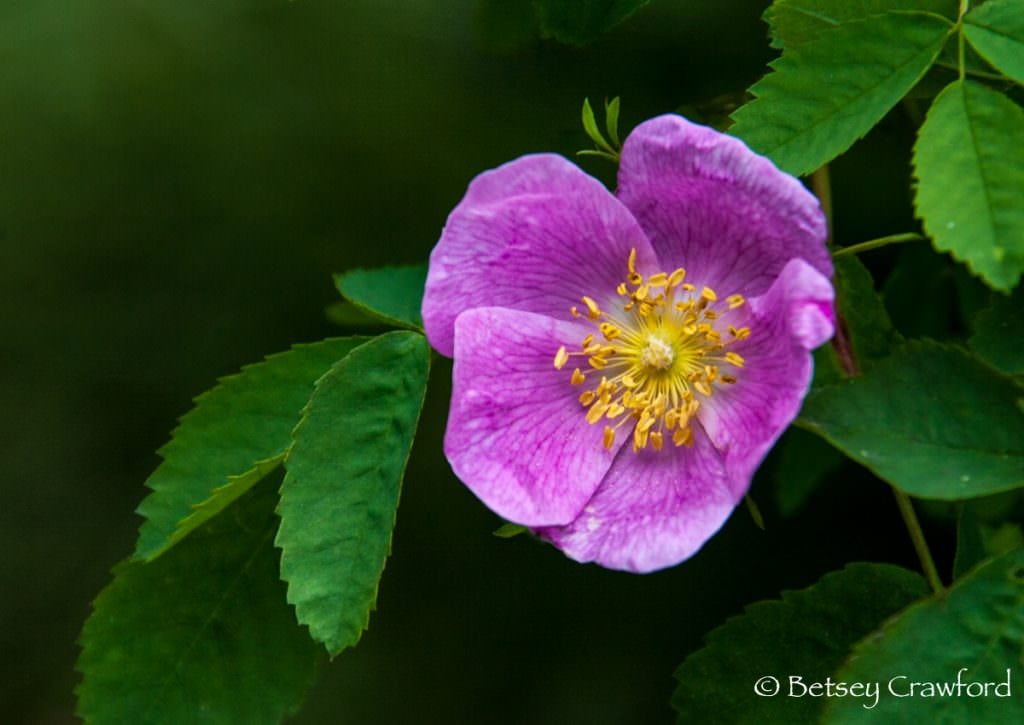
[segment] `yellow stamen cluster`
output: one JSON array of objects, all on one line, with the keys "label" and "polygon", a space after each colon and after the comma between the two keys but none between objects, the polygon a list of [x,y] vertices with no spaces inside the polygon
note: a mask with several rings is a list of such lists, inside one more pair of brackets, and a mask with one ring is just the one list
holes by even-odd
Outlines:
[{"label": "yellow stamen cluster", "polygon": [[711,397],[716,385],[736,383],[735,371],[744,366],[744,358],[726,347],[750,336],[750,328],[723,324],[722,320],[746,301],[737,293],[720,300],[713,288],[685,283],[686,271],[681,268],[644,277],[636,269],[636,249],[629,254],[627,280],[618,285],[614,312],[603,310],[593,298],[582,296],[583,308],[571,307],[571,315],[591,321],[598,329],[581,340],[579,351],[570,352],[563,346],[555,353],[554,366],[562,370],[574,356],[586,357],[587,371],[575,366],[569,383],[577,387],[601,377],[596,385],[583,391],[578,397],[590,425],[606,420],[603,437],[604,448],[612,449],[618,429],[633,421],[633,451],[649,447],[660,452],[668,439],[676,446],[692,445],[694,439],[691,423],[704,398]]}]

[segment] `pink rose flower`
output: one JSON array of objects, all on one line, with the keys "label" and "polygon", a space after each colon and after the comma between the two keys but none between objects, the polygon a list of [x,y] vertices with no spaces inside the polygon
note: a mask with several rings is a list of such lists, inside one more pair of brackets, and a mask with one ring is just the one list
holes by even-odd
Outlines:
[{"label": "pink rose flower", "polygon": [[636,572],[654,571],[689,558],[720,528],[746,492],[757,466],[798,412],[812,377],[811,351],[834,334],[832,267],[825,245],[826,223],[816,199],[796,180],[734,138],[668,114],[640,124],[627,139],[622,150],[616,195],[559,155],[529,155],[477,176],[451,215],[431,256],[422,312],[428,339],[441,354],[454,357],[453,392],[444,449],[456,475],[497,515],[526,526],[576,560]]}]

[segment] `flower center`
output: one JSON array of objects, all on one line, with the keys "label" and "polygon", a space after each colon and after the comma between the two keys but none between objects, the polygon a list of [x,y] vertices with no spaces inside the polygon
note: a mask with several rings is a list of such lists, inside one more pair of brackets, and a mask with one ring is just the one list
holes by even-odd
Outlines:
[{"label": "flower center", "polygon": [[684,283],[686,272],[681,268],[644,277],[635,270],[636,249],[629,252],[627,280],[618,285],[614,311],[602,310],[591,297],[583,296],[584,309],[571,307],[571,314],[595,324],[600,340],[591,332],[581,342],[579,351],[570,352],[562,345],[553,359],[556,369],[564,368],[572,356],[585,356],[589,370],[574,367],[570,381],[573,386],[586,386],[579,398],[589,424],[605,420],[603,447],[611,449],[619,429],[628,423],[633,423],[633,451],[650,447],[661,451],[667,436],[677,446],[693,444],[691,423],[703,400],[712,396],[716,386],[736,383],[736,371],[745,365],[742,356],[725,348],[750,336],[750,328],[725,325],[723,319],[746,302],[742,296],[734,294],[721,301],[713,289],[705,286],[698,292],[694,284]]},{"label": "flower center", "polygon": [[641,352],[641,363],[650,368],[657,370],[663,370],[669,367],[672,363],[675,357],[674,351],[670,345],[660,338],[655,336],[650,336],[647,341]]}]

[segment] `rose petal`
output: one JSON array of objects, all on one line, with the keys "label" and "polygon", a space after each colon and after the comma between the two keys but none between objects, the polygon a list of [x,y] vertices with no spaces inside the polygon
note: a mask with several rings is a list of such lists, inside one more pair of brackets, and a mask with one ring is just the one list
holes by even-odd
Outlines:
[{"label": "rose petal", "polygon": [[657,264],[649,243],[629,211],[597,181],[560,156],[547,154],[523,157],[475,178],[464,198],[449,217],[441,238],[431,255],[422,311],[427,335],[433,347],[446,356],[452,355],[455,318],[464,310],[483,306],[504,307],[545,314],[560,319],[568,317],[571,305],[581,306],[581,296],[588,295],[600,304],[615,297],[615,287],[624,279],[630,248],[638,249],[638,266],[653,271]]},{"label": "rose petal", "polygon": [[666,268],[685,267],[690,282],[711,285],[721,294],[762,295],[791,258],[801,257],[829,277],[833,267],[825,247],[826,223],[817,200],[794,178],[777,169],[768,159],[754,153],[740,140],[691,123],[676,115],[663,115],[638,125],[626,140],[620,161],[618,196],[634,214]]},{"label": "rose petal", "polygon": [[722,525],[735,507],[736,499],[731,491],[739,486],[729,481],[726,466],[701,430],[696,429],[693,448],[668,445],[660,452],[648,448],[636,453],[628,446],[621,449],[603,482],[577,519],[567,526],[537,529],[536,533],[579,562],[595,562],[605,567],[643,573],[675,565],[693,555]]},{"label": "rose petal", "polygon": [[796,259],[788,263],[775,283],[765,295],[749,300],[749,316],[741,323],[750,327],[752,336],[728,347],[745,358],[743,368],[733,372],[738,381],[732,385],[717,385],[711,398],[703,399],[697,417],[712,442],[725,458],[734,484],[743,484],[741,489],[733,489],[733,496],[741,496],[755,470],[774,442],[797,415],[813,375],[813,360],[809,351],[831,337],[834,327],[832,285],[820,272],[802,260]]},{"label": "rose petal", "polygon": [[490,508],[508,521],[530,526],[564,524],[575,519],[611,465],[617,445],[610,452],[602,446],[603,425],[586,423],[585,410],[577,400],[582,388],[570,385],[571,366],[556,371],[552,362],[560,345],[577,345],[590,329],[580,324],[555,320],[546,316],[501,308],[479,308],[463,312],[456,321],[452,400],[445,440],[445,452],[456,475]]}]

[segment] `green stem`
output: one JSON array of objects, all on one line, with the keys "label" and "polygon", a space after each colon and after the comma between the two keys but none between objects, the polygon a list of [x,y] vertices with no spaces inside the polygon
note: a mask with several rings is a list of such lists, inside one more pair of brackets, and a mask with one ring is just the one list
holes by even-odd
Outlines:
[{"label": "green stem", "polygon": [[848,255],[853,255],[892,244],[919,241],[926,239],[922,235],[915,233],[902,233],[887,236],[844,247],[836,250],[832,253],[833,258],[837,258]]},{"label": "green stem", "polygon": [[[973,69],[968,69],[964,68],[965,75],[996,81],[1000,81],[1012,84],[1013,80],[1002,74]],[[959,72],[961,67],[945,61],[940,60],[935,62],[936,66]]]},{"label": "green stem", "polygon": [[944,593],[945,589],[940,578],[909,496],[893,486],[893,491],[900,511],[913,543],[916,552],[926,577],[931,587],[936,594]]},{"label": "green stem", "polygon": [[965,60],[965,38],[963,30],[963,20],[968,10],[969,0],[960,0],[959,7],[959,12],[957,21],[958,43],[958,67],[959,79],[961,82],[965,80],[966,71]]}]

